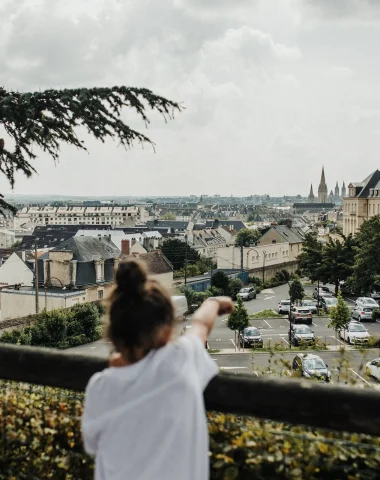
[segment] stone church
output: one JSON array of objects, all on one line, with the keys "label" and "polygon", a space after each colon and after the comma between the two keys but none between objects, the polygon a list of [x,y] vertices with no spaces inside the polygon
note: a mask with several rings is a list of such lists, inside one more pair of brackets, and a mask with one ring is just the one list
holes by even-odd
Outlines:
[{"label": "stone church", "polygon": [[[324,167],[322,167],[321,179],[319,184],[318,191],[318,196],[317,203],[330,203],[341,204],[343,199],[346,195],[346,191],[345,182],[343,181],[341,193],[337,181],[334,192],[332,190],[328,194],[328,190],[325,177]],[[313,192],[313,186],[311,185],[309,196],[308,195],[309,202],[313,203],[317,202]]]}]

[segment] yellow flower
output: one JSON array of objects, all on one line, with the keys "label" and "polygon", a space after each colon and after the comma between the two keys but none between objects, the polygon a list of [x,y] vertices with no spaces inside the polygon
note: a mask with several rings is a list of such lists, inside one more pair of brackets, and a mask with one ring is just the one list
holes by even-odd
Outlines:
[{"label": "yellow flower", "polygon": [[230,457],[226,455],[222,454],[218,454],[214,457],[217,459],[223,460],[227,463],[234,463],[234,460]]}]

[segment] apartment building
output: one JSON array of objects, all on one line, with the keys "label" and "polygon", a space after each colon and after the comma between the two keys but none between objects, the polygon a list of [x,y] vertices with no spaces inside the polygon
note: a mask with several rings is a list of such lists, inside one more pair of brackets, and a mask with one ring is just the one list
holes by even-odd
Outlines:
[{"label": "apartment building", "polygon": [[365,220],[367,220],[376,215],[380,215],[380,171],[376,170],[361,182],[351,182],[348,186],[348,196],[343,198],[343,233],[346,235],[351,234],[355,235]]},{"label": "apartment building", "polygon": [[144,206],[66,206],[62,207],[44,206],[39,207],[25,207],[18,211],[14,220],[14,228],[20,228],[23,224],[46,225],[80,225],[84,224],[97,225],[125,226],[138,224],[146,222],[148,218],[148,213]]}]

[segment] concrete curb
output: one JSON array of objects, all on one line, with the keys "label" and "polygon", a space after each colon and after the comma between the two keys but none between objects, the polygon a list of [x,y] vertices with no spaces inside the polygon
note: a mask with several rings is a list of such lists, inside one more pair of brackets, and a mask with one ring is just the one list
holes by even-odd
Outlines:
[{"label": "concrete curb", "polygon": [[[219,352],[209,353],[211,355],[245,355],[249,354],[254,355],[258,354],[261,355],[268,355],[272,352],[256,350],[251,352],[251,350],[245,351],[234,351],[234,349],[225,349]],[[315,350],[296,350],[292,349],[284,350],[278,350],[280,351],[273,350],[274,353],[289,353],[293,352],[300,353],[314,353],[318,354],[318,352],[339,352],[341,348],[333,348],[335,349]],[[359,351],[358,348],[346,346],[344,350],[351,351],[355,351],[355,350]],[[377,352],[380,350],[377,348],[372,348],[370,349],[364,349],[367,351],[372,351]]]},{"label": "concrete curb", "polygon": [[[250,316],[249,320],[281,320],[285,319],[288,320],[288,316],[284,316],[282,317],[264,317],[258,318],[260,317],[251,318]],[[330,317],[324,316],[314,316],[313,319],[326,319],[326,320],[330,319]]]}]

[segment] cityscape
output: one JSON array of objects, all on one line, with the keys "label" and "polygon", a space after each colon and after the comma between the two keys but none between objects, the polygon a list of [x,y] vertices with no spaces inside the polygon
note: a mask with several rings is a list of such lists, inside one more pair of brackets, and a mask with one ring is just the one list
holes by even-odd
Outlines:
[{"label": "cityscape", "polygon": [[380,399],[380,178],[379,159],[380,105],[377,93],[380,70],[375,58],[380,38],[380,6],[368,0],[337,2],[285,0],[274,7],[264,0],[206,1],[187,0],[62,2],[7,0],[0,5],[4,28],[1,34],[0,150],[0,480],[118,480],[129,478],[137,480],[355,479],[374,480],[380,477],[380,425],[377,412]]}]

